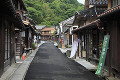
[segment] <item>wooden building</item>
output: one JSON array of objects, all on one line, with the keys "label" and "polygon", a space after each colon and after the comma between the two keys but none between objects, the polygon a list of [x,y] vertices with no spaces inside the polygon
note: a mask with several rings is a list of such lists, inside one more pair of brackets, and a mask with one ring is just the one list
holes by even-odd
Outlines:
[{"label": "wooden building", "polygon": [[[18,16],[19,14],[19,22],[21,22],[22,26],[21,24],[22,28],[21,29],[16,27],[15,28],[15,50],[16,60],[21,58],[22,54],[23,54],[23,50],[24,46],[23,47],[24,43],[24,40],[22,38],[22,32],[24,31],[25,27],[23,21],[26,20],[26,15],[28,11],[27,10],[22,0],[13,0],[13,3],[15,7],[16,13]],[[15,25],[18,26],[20,25]]]},{"label": "wooden building", "polygon": [[2,0],[1,3],[0,7],[1,11],[0,16],[1,17],[0,20],[0,39],[1,37],[0,44],[0,76],[2,75],[6,67],[10,65],[16,61],[16,56],[15,58],[16,52],[15,52],[16,50],[16,46],[15,48],[16,41],[15,37],[16,33],[16,29],[22,30],[23,28],[24,30],[24,26],[22,20],[21,14],[18,13],[19,8],[21,10],[25,10],[26,12],[26,9],[24,5],[23,7],[23,2],[20,0]]},{"label": "wooden building", "polygon": [[[77,25],[80,27],[78,28],[73,30],[72,32],[73,34],[77,34],[81,44],[79,46],[79,50],[77,56],[80,57],[87,59],[85,60],[90,60],[94,61],[98,63],[101,51],[102,47],[101,49],[103,39],[104,37],[104,33],[100,30],[103,30],[98,28],[98,23],[99,25],[100,21],[101,20],[97,19],[97,15],[100,14],[107,9],[107,0],[100,0],[100,2],[96,0],[97,1],[88,0],[84,1],[86,2],[85,7],[86,9],[82,11],[76,12],[75,17],[75,21],[74,19],[73,25]],[[99,36],[100,35],[102,36]]]},{"label": "wooden building", "polygon": [[34,42],[40,43],[41,39],[41,30],[47,27],[46,25],[40,25],[42,26],[37,25],[35,26],[36,28],[37,35],[35,36],[37,40]]},{"label": "wooden building", "polygon": [[34,41],[34,35],[36,35],[36,31],[34,30],[36,30],[34,21],[31,19],[27,17],[26,16],[26,20],[24,21],[23,21],[25,26],[25,30],[23,32],[24,36],[23,34],[24,43],[26,47],[24,47],[28,50],[31,49],[32,44]]},{"label": "wooden building", "polygon": [[[65,21],[63,25],[63,30],[65,27],[66,29],[66,31],[65,29],[63,33],[64,37],[64,43],[66,39],[66,43],[64,44],[68,45],[72,45],[73,41],[72,43],[73,39],[73,35],[71,33],[71,28],[73,28],[73,24],[72,26],[74,19],[75,16],[73,16],[71,17],[66,20]],[[66,27],[67,27],[68,28],[66,28]]]},{"label": "wooden building", "polygon": [[119,34],[120,36],[120,0],[108,0],[108,10],[104,11],[105,12],[99,15],[98,16],[98,17],[101,21],[103,24],[101,25],[104,29],[104,32],[110,35],[110,39],[109,50],[107,57],[110,59],[107,59],[107,67],[109,67],[109,70],[116,76],[120,78],[120,57],[119,59],[120,55],[120,48],[119,50],[120,45],[119,44],[120,38]]},{"label": "wooden building", "polygon": [[73,42],[73,36],[71,32],[72,30],[78,27],[79,26],[74,26],[72,25],[74,20],[75,16],[73,16],[59,23],[60,32],[59,36],[60,38],[58,39],[63,39],[63,43],[64,47],[71,47]]},{"label": "wooden building", "polygon": [[53,27],[47,28],[48,27],[44,28],[41,30],[41,40],[54,40],[55,27],[54,29]]},{"label": "wooden building", "polygon": [[[119,24],[120,18],[120,14],[119,16],[120,10],[120,1],[118,0],[100,0],[104,2],[100,2],[102,3],[106,3],[103,5],[101,5],[101,9],[99,9],[100,8],[100,4],[98,9],[97,8],[96,6],[97,6],[99,2],[94,2],[94,4],[97,4],[93,7],[89,8],[90,5],[91,4],[93,4],[92,0],[86,0],[86,8],[88,8],[87,10],[89,10],[95,7],[96,7],[96,8],[92,10],[94,10],[100,12],[99,14],[95,14],[95,18],[94,15],[93,11],[91,11],[90,15],[92,15],[90,18],[86,17],[86,11],[75,13],[77,14],[74,23],[74,25],[78,25],[80,26],[79,28],[72,31],[73,33],[78,35],[78,37],[81,41],[80,48],[78,56],[84,57],[89,61],[93,61],[98,64],[99,58],[100,58],[101,50],[103,43],[102,44],[104,36],[105,35],[110,35],[110,42],[108,48],[107,57],[106,55],[105,70],[106,68],[109,72],[109,76],[111,73],[111,72],[116,76],[120,78],[120,68],[119,51],[120,53],[119,46],[120,37],[119,39],[120,28],[119,30],[120,22]],[[107,8],[105,6],[108,1],[107,9],[108,7],[108,10],[104,10]],[[83,14],[83,18],[82,16]],[[89,22],[88,20],[89,18]]]},{"label": "wooden building", "polygon": [[23,34],[22,39],[23,39],[23,43],[25,46],[24,51],[25,49],[25,53],[27,50],[27,52],[31,50],[32,50],[32,44],[34,41],[34,35],[36,35],[36,29],[35,24],[33,20],[27,17],[26,18],[25,22],[23,19],[24,26],[25,24],[25,30],[21,33]]}]

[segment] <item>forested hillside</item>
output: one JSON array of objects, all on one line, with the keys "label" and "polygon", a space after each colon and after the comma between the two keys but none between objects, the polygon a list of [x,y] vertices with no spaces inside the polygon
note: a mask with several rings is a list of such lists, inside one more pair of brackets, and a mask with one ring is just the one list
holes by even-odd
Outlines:
[{"label": "forested hillside", "polygon": [[51,26],[54,25],[58,25],[59,22],[63,21],[68,18],[74,15],[76,11],[84,10],[82,9],[85,7],[76,0],[23,0],[29,12],[29,15],[28,16],[33,19],[36,23],[36,24],[43,25]]}]

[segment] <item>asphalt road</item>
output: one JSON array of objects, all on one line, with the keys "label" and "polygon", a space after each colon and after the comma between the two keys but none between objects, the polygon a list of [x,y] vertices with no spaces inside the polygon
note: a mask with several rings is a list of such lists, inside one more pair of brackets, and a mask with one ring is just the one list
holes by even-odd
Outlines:
[{"label": "asphalt road", "polygon": [[51,43],[45,43],[41,46],[40,47],[33,60],[32,63],[31,63],[24,80],[102,80],[96,76],[96,75],[89,71],[79,64],[72,60],[67,58],[64,54],[61,53],[59,49],[58,49]]}]

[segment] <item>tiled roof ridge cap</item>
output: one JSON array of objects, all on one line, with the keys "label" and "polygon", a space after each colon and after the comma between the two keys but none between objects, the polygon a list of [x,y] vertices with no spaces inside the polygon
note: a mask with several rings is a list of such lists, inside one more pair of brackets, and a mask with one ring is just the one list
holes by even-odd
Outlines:
[{"label": "tiled roof ridge cap", "polygon": [[108,1],[106,0],[94,1],[96,0],[90,0],[89,3],[90,4],[108,4]]},{"label": "tiled roof ridge cap", "polygon": [[105,12],[97,16],[99,17],[104,15],[113,11],[116,11],[116,7],[118,9],[120,9],[120,5],[117,5],[109,9],[104,11]]},{"label": "tiled roof ridge cap", "polygon": [[95,8],[95,6],[92,7],[87,9],[85,9],[81,11],[76,12],[75,14],[78,15],[80,14],[93,8]]}]

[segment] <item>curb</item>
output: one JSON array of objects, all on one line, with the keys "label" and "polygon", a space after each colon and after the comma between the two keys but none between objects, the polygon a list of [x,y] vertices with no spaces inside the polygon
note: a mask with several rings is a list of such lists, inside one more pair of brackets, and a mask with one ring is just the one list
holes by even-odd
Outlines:
[{"label": "curb", "polygon": [[[30,63],[28,65],[25,72],[23,77],[22,80],[24,80],[25,77],[29,67],[33,59],[35,57],[32,56],[31,55],[33,54],[30,54],[29,57],[32,57],[33,57],[33,58],[32,58]],[[33,52],[34,54],[34,56],[36,56],[35,55],[37,52],[39,48],[38,48]]]},{"label": "curb", "polygon": [[39,48],[43,43],[42,43],[40,44],[39,44],[38,48],[37,48],[33,51],[32,52],[32,53],[28,55],[24,61],[21,62],[23,63],[15,63],[9,67],[7,71],[3,73],[2,77],[0,77],[0,80],[24,80],[25,77],[28,69],[32,61],[35,56],[35,55],[37,52]]},{"label": "curb", "polygon": [[24,80],[24,78],[30,65],[30,64],[32,61],[35,55],[39,48],[38,48],[32,52],[23,62],[18,68],[17,67],[13,74],[9,77],[10,78],[6,80]]}]

